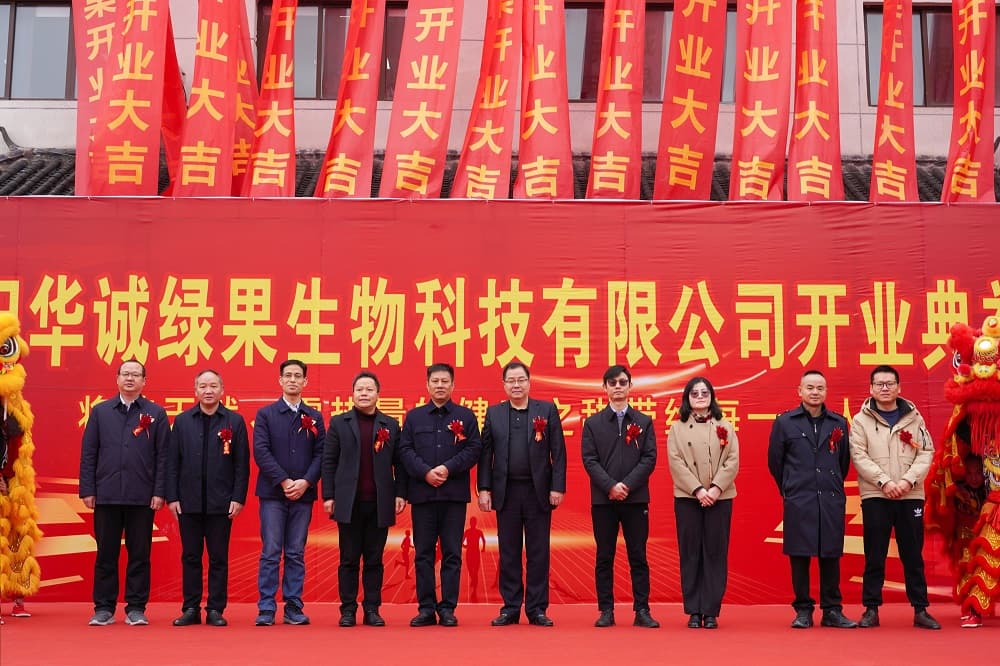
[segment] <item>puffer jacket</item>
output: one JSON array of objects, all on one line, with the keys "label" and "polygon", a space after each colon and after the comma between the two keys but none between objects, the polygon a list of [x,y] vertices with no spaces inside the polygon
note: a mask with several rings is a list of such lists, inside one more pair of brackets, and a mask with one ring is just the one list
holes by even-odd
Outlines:
[{"label": "puffer jacket", "polygon": [[882,416],[876,410],[874,398],[869,398],[864,402],[860,411],[853,419],[850,431],[850,442],[851,456],[858,475],[859,494],[862,500],[874,497],[884,498],[880,484],[905,480],[912,484],[912,489],[899,500],[921,500],[925,497],[923,482],[929,470],[934,450],[933,442],[922,417],[913,404],[901,398],[896,398],[900,413],[900,421],[891,428]]}]

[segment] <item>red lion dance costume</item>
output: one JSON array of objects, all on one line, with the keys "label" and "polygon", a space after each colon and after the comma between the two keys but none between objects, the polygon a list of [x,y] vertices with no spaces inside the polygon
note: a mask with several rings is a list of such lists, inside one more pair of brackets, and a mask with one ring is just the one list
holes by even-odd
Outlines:
[{"label": "red lion dance costume", "polygon": [[954,598],[961,607],[963,627],[980,627],[984,616],[993,615],[1000,592],[1000,375],[997,365],[1000,360],[1000,316],[987,317],[980,331],[962,323],[952,326],[949,345],[955,352],[955,375],[945,384],[945,396],[955,407],[926,481],[926,508],[927,530],[941,533],[955,575]]}]

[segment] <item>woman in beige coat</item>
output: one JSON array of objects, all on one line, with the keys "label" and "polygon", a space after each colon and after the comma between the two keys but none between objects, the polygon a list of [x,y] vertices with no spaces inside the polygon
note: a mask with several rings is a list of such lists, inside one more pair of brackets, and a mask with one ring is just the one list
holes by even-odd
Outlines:
[{"label": "woman in beige coat", "polygon": [[668,436],[668,460],[674,487],[674,503],[684,609],[689,616],[688,628],[718,628],[718,617],[727,582],[727,562],[733,498],[736,494],[734,482],[739,466],[738,440],[731,424],[724,419],[711,384],[705,377],[694,377],[685,386],[678,420],[673,425]]}]

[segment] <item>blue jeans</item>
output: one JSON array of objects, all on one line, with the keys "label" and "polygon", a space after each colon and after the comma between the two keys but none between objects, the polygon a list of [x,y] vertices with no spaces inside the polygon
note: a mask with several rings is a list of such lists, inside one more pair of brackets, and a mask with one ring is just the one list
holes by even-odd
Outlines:
[{"label": "blue jeans", "polygon": [[275,597],[278,588],[279,566],[283,553],[284,559],[284,571],[281,583],[284,604],[303,608],[302,595],[305,575],[304,552],[312,510],[312,502],[264,499],[260,498],[260,522],[262,550],[259,562],[258,585],[259,593],[258,610],[275,612],[277,607]]}]

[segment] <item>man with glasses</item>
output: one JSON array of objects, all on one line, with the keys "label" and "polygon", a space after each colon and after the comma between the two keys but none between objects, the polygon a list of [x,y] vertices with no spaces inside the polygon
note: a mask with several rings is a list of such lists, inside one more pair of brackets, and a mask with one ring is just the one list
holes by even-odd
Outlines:
[{"label": "man with glasses", "polygon": [[851,455],[857,472],[862,511],[865,560],[862,593],[862,601],[866,609],[859,623],[860,628],[879,627],[878,609],[881,604],[886,561],[890,539],[894,531],[904,574],[906,595],[914,610],[914,627],[936,630],[941,626],[926,610],[929,604],[922,552],[924,533],[923,521],[924,481],[932,462],[934,446],[923,419],[913,403],[901,398],[898,372],[892,366],[882,365],[875,368],[870,374],[870,394],[853,420],[850,438]]},{"label": "man with glasses", "polygon": [[140,362],[131,359],[121,364],[117,374],[118,395],[94,406],[89,415],[82,440],[79,494],[86,508],[93,510],[93,524],[97,548],[93,586],[94,614],[88,624],[98,626],[112,625],[119,591],[119,558],[123,534],[128,558],[125,581],[126,625],[148,625],[145,611],[150,591],[150,560],[154,512],[163,507],[166,488],[166,461],[170,429],[165,410],[142,395],[146,380],[146,370]]},{"label": "man with glasses", "polygon": [[613,365],[604,374],[602,383],[608,398],[608,407],[584,420],[581,449],[584,467],[591,480],[591,511],[596,550],[595,581],[600,615],[594,626],[607,627],[614,625],[614,561],[619,528],[624,536],[630,569],[633,595],[634,625],[646,628],[658,628],[659,624],[650,614],[649,604],[650,580],[646,549],[649,531],[648,505],[650,498],[648,481],[656,462],[655,430],[651,418],[631,407],[628,402],[631,385],[631,373],[624,365]]},{"label": "man with glasses", "polygon": [[320,412],[306,405],[301,394],[307,383],[307,365],[301,361],[289,358],[280,365],[279,381],[283,394],[277,401],[260,409],[256,415],[253,428],[253,455],[259,470],[255,493],[259,499],[262,550],[259,562],[258,583],[259,592],[257,626],[272,626],[275,621],[279,566],[283,557],[282,598],[284,602],[283,623],[295,625],[309,624],[310,620],[303,612],[302,598],[305,575],[304,553],[313,503],[317,498],[316,485],[320,478],[325,427]]},{"label": "man with glasses", "polygon": [[815,602],[810,593],[810,559],[816,556],[819,568],[819,599],[822,612],[821,626],[853,629],[858,625],[844,616],[840,586],[840,562],[844,547],[846,503],[844,480],[850,468],[850,452],[846,435],[848,426],[844,416],[826,409],[827,384],[825,377],[818,370],[808,370],[801,377],[797,392],[801,401],[799,407],[778,415],[772,427],[768,451],[768,466],[783,500],[783,552],[789,557],[796,615],[791,625],[794,629],[812,628]]},{"label": "man with glasses", "polygon": [[[498,617],[491,622],[494,627],[518,624],[522,601],[530,624],[540,626],[552,626],[553,622],[546,614],[549,602],[550,535],[552,510],[562,502],[566,484],[566,457],[564,437],[557,409],[553,403],[530,399],[530,372],[525,364],[515,361],[505,365],[502,375],[503,384],[508,400],[488,408],[482,435],[483,447],[478,469],[479,507],[482,511],[496,510],[499,551],[499,588],[504,604]],[[526,553],[526,580],[522,579],[522,555]]]}]

